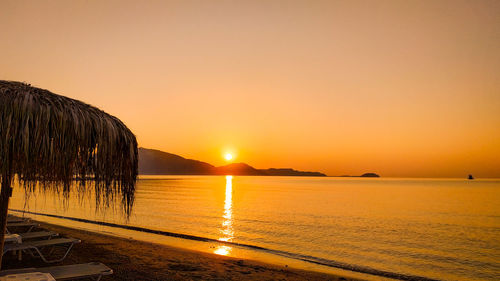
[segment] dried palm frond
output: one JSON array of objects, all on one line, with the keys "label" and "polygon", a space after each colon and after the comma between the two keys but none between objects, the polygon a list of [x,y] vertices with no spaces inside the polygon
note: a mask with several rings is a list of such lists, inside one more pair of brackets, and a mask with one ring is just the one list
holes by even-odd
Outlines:
[{"label": "dried palm frond", "polygon": [[95,195],[97,207],[106,207],[119,198],[125,214],[129,216],[133,204],[138,165],[137,141],[133,134],[119,119],[85,103],[55,94],[43,89],[36,88],[24,83],[0,80],[0,178],[17,176],[22,186],[28,193],[38,188],[43,192],[53,192],[68,195],[71,189],[77,192],[87,192],[91,190]]}]

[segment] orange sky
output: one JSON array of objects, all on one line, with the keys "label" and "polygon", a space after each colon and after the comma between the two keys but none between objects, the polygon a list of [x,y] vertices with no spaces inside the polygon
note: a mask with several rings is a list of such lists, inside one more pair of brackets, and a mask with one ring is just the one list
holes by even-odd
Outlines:
[{"label": "orange sky", "polygon": [[500,1],[48,1],[4,1],[0,1],[0,79],[24,81],[51,91],[88,102],[120,118],[135,132],[141,146],[159,149],[219,165],[224,164],[223,153],[232,149],[237,155],[236,161],[246,162],[256,167],[291,167],[303,170],[319,170],[331,175],[356,174],[371,171],[387,176],[433,177],[438,176],[464,177],[469,173],[482,177],[500,177],[500,5]]}]

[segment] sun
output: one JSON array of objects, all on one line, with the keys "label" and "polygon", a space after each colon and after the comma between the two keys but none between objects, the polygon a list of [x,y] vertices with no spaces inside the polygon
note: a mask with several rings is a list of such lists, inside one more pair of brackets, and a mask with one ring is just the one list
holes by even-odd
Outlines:
[{"label": "sun", "polygon": [[226,153],[224,156],[225,160],[228,161],[229,161],[233,159],[233,155],[230,153]]}]

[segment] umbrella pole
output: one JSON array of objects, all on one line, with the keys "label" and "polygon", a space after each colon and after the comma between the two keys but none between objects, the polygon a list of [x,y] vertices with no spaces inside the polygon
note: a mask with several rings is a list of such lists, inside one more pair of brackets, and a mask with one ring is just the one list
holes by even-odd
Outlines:
[{"label": "umbrella pole", "polygon": [[9,200],[12,193],[11,182],[11,176],[6,173],[2,173],[2,179],[0,195],[0,270],[2,266],[3,251],[4,247],[4,239],[7,222],[7,217]]}]

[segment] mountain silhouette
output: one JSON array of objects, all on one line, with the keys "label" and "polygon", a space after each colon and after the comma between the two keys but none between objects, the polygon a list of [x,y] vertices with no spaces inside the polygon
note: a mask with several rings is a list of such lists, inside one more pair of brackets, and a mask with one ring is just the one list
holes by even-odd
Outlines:
[{"label": "mountain silhouette", "polygon": [[234,163],[224,166],[216,167],[208,163],[196,160],[184,158],[178,155],[153,149],[139,148],[139,174],[146,175],[241,175],[264,176],[327,176],[319,172],[304,172],[288,168],[280,169],[275,168],[265,169],[257,169],[245,163]]},{"label": "mountain silhouette", "polygon": [[151,149],[139,148],[139,174],[148,175],[167,175],[165,174],[174,175],[211,175],[215,173],[215,168],[213,165],[200,161],[184,158],[180,156],[158,150]]},{"label": "mountain silhouette", "polygon": [[228,165],[222,166],[216,168],[216,174],[223,175],[267,175],[262,171],[254,168],[247,164],[243,163],[233,163]]}]

